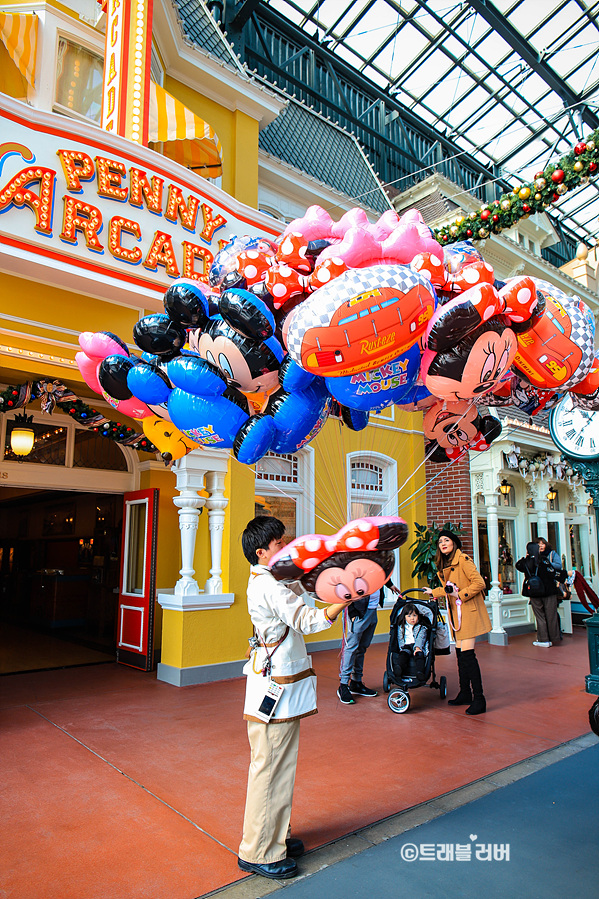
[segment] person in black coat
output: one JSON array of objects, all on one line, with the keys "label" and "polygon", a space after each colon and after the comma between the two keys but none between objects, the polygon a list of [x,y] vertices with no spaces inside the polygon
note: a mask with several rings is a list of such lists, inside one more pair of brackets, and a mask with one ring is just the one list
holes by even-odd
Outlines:
[{"label": "person in black coat", "polygon": [[[537,542],[529,542],[526,547],[527,555],[516,563],[516,568],[525,574],[523,594],[529,596],[529,601],[536,619],[537,631],[537,640],[533,641],[533,645],[547,649],[561,640],[558,611],[558,590],[556,582],[556,571],[544,555],[539,552],[539,546]],[[530,595],[530,582],[533,577],[539,577],[542,583],[543,595],[537,596]]]}]

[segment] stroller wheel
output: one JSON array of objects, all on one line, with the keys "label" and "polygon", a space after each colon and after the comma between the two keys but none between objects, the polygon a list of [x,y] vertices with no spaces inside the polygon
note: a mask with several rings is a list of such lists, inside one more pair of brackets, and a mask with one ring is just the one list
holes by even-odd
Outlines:
[{"label": "stroller wheel", "polygon": [[599,697],[591,707],[589,711],[589,723],[592,731],[599,737]]},{"label": "stroller wheel", "polygon": [[388,706],[394,713],[401,714],[407,712],[410,706],[410,697],[408,692],[400,689],[393,689],[388,696]]},{"label": "stroller wheel", "polygon": [[441,676],[439,683],[440,693],[440,697],[442,700],[446,698],[447,694],[447,680],[445,676]]},{"label": "stroller wheel", "polygon": [[383,689],[385,693],[388,693],[390,689],[390,685],[388,676],[386,670],[383,677]]}]

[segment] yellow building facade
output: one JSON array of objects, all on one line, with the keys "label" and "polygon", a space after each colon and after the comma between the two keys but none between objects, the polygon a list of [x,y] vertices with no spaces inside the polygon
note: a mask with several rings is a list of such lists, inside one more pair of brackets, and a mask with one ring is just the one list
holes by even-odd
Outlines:
[{"label": "yellow building facade", "polygon": [[[278,236],[285,225],[258,210],[260,129],[279,116],[285,104],[281,99],[253,82],[239,66],[216,61],[184,39],[170,2],[154,4],[153,78],[159,70],[162,87],[219,135],[222,175],[211,181],[159,152],[100,129],[97,92],[103,68],[104,19],[95,2],[1,4],[5,35],[25,17],[35,16],[36,45],[30,49],[33,79],[29,82],[9,38],[0,46],[0,312],[0,388],[3,398],[0,527],[3,616],[15,631],[80,639],[108,657],[120,645],[120,661],[135,665],[135,654],[127,651],[127,615],[144,621],[142,630],[160,657],[157,676],[177,686],[239,674],[251,631],[245,603],[248,566],[241,552],[240,533],[257,511],[284,516],[292,536],[310,532],[331,533],[360,514],[400,514],[410,525],[426,520],[421,419],[392,407],[375,416],[366,430],[356,434],[331,418],[311,445],[292,457],[267,457],[252,468],[238,463],[229,451],[199,449],[169,468],[154,454],[85,427],[81,409],[93,410],[112,423],[140,434],[142,425],[92,392],[84,382],[75,361],[80,332],[110,331],[132,346],[132,328],[142,315],[161,310],[164,290],[178,276],[206,279],[211,260],[231,234]],[[9,447],[15,411],[29,384],[45,398],[64,387],[74,399],[45,413],[39,398],[26,404],[36,432],[35,452],[19,461]],[[157,532],[151,573],[147,547],[128,524],[127,497],[157,491]],[[398,554],[395,582],[412,587],[409,541]],[[143,573],[151,604],[144,612],[125,599],[139,593]],[[342,633],[337,623],[325,644],[312,637],[315,649],[338,645]],[[388,631],[388,613],[381,613],[378,630],[381,640]],[[32,590],[53,598],[50,603],[31,603]],[[153,669],[152,652],[146,647],[140,667]],[[93,639],[85,622],[99,620],[104,623]],[[32,658],[12,670],[47,666]]]}]

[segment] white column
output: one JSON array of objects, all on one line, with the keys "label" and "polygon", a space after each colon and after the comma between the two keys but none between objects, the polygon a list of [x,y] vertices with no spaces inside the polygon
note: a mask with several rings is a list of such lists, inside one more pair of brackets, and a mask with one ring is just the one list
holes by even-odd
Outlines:
[{"label": "white column", "polygon": [[222,594],[223,590],[221,560],[225,515],[224,511],[228,504],[228,500],[224,496],[224,485],[225,473],[218,471],[209,471],[206,477],[206,487],[210,497],[206,501],[209,519],[209,530],[211,550],[211,561],[210,576],[205,585],[205,593],[210,594]]},{"label": "white column", "polygon": [[491,609],[492,629],[488,638],[490,643],[497,645],[507,645],[508,641],[507,634],[502,624],[502,605],[503,595],[500,585],[498,575],[499,545],[497,492],[485,494],[485,498],[487,518],[487,532],[489,557],[491,572],[491,587],[489,593],[489,599],[491,603]]},{"label": "white column", "polygon": [[537,514],[537,535],[546,539],[548,539],[548,502],[545,497],[541,498],[537,495],[534,501]]},{"label": "white column", "polygon": [[[228,466],[229,452],[212,449],[197,449],[174,463],[172,469],[176,476],[179,495],[172,500],[179,510],[179,521],[182,565],[180,572],[181,577],[173,589],[158,590],[158,601],[163,608],[184,611],[229,608],[234,600],[234,594],[222,592],[221,564],[224,523],[224,510],[229,502],[224,496],[224,481]],[[202,590],[195,577],[194,559],[199,517],[204,506],[208,509],[211,555],[210,577]],[[197,492],[208,489],[210,495],[208,499],[199,496]]]},{"label": "white column", "polygon": [[174,595],[179,596],[200,596],[200,588],[194,576],[195,572],[193,564],[199,517],[205,500],[198,495],[198,490],[203,488],[206,471],[201,460],[194,458],[190,454],[174,462],[173,469],[177,478],[177,487],[180,495],[173,498],[173,502],[179,509],[179,522],[182,566],[180,570],[181,576],[174,589]]}]

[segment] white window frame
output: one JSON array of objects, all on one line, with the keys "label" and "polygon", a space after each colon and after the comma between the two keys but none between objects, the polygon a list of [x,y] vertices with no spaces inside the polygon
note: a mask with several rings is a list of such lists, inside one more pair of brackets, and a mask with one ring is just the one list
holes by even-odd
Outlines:
[{"label": "white window frame", "polygon": [[255,492],[262,496],[270,496],[275,497],[286,496],[295,501],[296,509],[296,527],[298,536],[315,532],[315,511],[314,504],[315,488],[314,465],[314,451],[312,447],[306,447],[293,454],[297,461],[297,483],[282,483],[279,489],[275,486],[276,482],[260,478],[257,472],[255,480]]},{"label": "white window frame", "polygon": [[[355,451],[347,454],[346,461],[347,518],[351,520],[351,507],[352,501],[363,502],[381,501],[381,515],[398,515],[398,496],[397,463],[392,457],[380,453],[372,452]],[[379,493],[375,490],[354,489],[352,485],[352,467],[355,462],[362,462],[380,467],[382,471],[382,487]],[[391,577],[395,585],[399,587],[401,580],[401,574],[399,550],[394,550],[395,564]],[[392,608],[395,600],[387,596],[383,608]]]}]

